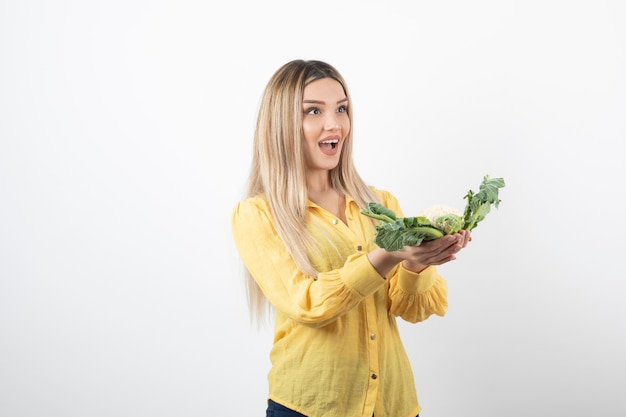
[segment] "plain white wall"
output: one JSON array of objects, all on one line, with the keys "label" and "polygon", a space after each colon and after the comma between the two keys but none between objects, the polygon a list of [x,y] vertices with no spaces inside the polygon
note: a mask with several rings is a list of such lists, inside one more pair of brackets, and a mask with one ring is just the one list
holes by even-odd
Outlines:
[{"label": "plain white wall", "polygon": [[466,190],[477,187],[485,173],[506,178],[501,205],[474,233],[474,243],[454,262],[441,268],[450,285],[450,307],[447,316],[401,327],[413,365],[424,417],[489,416],[624,416],[626,304],[624,300],[624,164],[622,150],[626,136],[626,8],[621,0],[335,1],[301,2],[288,1],[238,2],[108,0],[51,2],[32,0],[0,3],[0,414],[4,417],[263,416],[271,332],[249,325],[240,265],[230,235],[230,211],[243,192],[248,167],[255,114],[262,89],[274,70],[293,58],[323,59],[337,66],[347,79],[353,96],[357,165],[368,182],[397,194],[407,214],[439,202],[463,207]]}]

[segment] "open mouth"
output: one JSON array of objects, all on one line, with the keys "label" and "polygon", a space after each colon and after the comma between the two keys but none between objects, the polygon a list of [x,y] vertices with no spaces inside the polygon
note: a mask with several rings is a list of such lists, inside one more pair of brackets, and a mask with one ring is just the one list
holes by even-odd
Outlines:
[{"label": "open mouth", "polygon": [[325,140],[320,142],[319,145],[322,149],[328,150],[332,150],[336,148],[338,144],[338,139],[334,139],[330,140]]}]

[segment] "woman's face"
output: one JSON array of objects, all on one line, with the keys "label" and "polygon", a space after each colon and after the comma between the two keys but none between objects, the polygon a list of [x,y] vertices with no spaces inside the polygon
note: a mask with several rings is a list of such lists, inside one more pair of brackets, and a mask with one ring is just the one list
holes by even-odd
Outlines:
[{"label": "woman's face", "polygon": [[309,171],[320,170],[328,171],[336,167],[339,162],[341,152],[344,141],[350,130],[351,126],[347,111],[348,102],[342,86],[339,82],[331,78],[324,78],[312,82],[304,88],[303,101],[303,124],[305,160]]}]

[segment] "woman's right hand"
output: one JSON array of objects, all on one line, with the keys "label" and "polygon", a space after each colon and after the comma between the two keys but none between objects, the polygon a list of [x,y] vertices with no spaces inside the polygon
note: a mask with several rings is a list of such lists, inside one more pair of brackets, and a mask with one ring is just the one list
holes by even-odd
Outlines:
[{"label": "woman's right hand", "polygon": [[456,259],[456,255],[461,249],[465,248],[471,239],[470,231],[462,230],[456,234],[449,235],[431,241],[423,242],[418,246],[406,246],[396,251],[391,252],[378,248],[368,254],[370,261],[375,268],[384,277],[397,263],[402,262],[404,268],[417,273],[421,272],[429,266],[434,265],[441,265]]}]

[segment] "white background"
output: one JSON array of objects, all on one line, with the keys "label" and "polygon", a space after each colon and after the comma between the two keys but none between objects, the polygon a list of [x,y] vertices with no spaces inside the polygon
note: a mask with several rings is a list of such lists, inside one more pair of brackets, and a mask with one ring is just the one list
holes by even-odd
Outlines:
[{"label": "white background", "polygon": [[264,84],[278,67],[293,58],[322,59],[336,66],[344,74],[353,95],[356,164],[367,182],[395,193],[407,214],[437,202],[463,207],[465,192],[478,186],[484,174],[506,178],[501,205],[474,232],[474,243],[441,271],[449,282],[450,307],[447,316],[400,327],[413,364],[423,417],[626,416],[626,304],[624,300],[624,145],[626,133],[626,8],[621,0],[335,1],[212,2],[195,0],[0,1],[0,415],[4,417],[263,416],[271,331],[255,329],[248,321],[241,268],[230,236],[230,211],[244,192],[257,107]]}]

